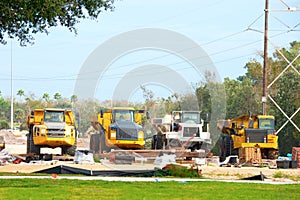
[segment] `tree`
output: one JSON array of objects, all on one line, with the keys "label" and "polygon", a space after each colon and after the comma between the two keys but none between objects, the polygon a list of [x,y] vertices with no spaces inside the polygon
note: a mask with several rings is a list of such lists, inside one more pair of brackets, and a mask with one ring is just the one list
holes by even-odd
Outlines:
[{"label": "tree", "polygon": [[73,94],[70,99],[71,101],[72,108],[73,108],[75,103],[76,103],[78,99],[77,95]]},{"label": "tree", "polygon": [[1,118],[8,119],[10,111],[10,105],[9,101],[6,101],[1,95],[0,98],[0,120]]},{"label": "tree", "polygon": [[20,98],[20,102],[22,102],[22,97],[23,97],[25,93],[24,94],[24,90],[20,89],[21,90],[18,90],[17,94]]},{"label": "tree", "polygon": [[[279,80],[278,87],[278,91],[275,97],[273,97],[276,101],[282,110],[289,116],[293,115],[299,107],[300,97],[299,99],[300,85],[300,76],[294,72],[290,71],[284,74]],[[281,155],[287,155],[285,154],[290,153],[293,146],[300,146],[300,134],[290,122],[278,133],[279,139],[279,144],[280,148],[279,150]],[[283,125],[287,120],[287,119],[279,109],[275,109],[276,118],[278,127]],[[300,115],[298,114],[292,118],[293,122],[299,127],[300,121]]]},{"label": "tree", "polygon": [[[273,75],[277,77],[280,72],[290,64],[286,60],[286,59],[290,61],[295,60],[292,64],[293,67],[289,67],[279,78],[272,86],[271,92],[269,92],[272,97],[280,107],[287,116],[292,116],[300,107],[300,77],[299,73],[300,69],[300,59],[294,60],[300,53],[300,42],[295,41],[290,43],[290,47],[280,49],[281,55],[278,51],[273,54],[274,59],[272,60],[273,68],[278,68],[282,70],[277,72]],[[281,155],[285,155],[291,152],[292,146],[300,146],[300,132],[289,122],[286,124],[287,119],[281,111],[270,102],[270,106],[272,106],[276,117],[277,123],[276,129],[281,131],[278,132],[279,140],[279,151]],[[300,121],[300,114],[298,111],[298,114],[294,115],[291,120],[299,127]],[[285,124],[284,128],[280,128]]]},{"label": "tree", "polygon": [[143,95],[144,100],[145,98],[145,103],[147,107],[147,109],[151,109],[151,107],[153,107],[155,103],[154,96],[154,92],[152,90],[148,89],[144,86],[140,86],[141,91],[142,89]]},{"label": "tree", "polygon": [[14,112],[15,115],[15,119],[19,122],[17,123],[21,124],[21,122],[24,118],[25,117],[25,113],[23,109],[19,108],[17,110],[16,108],[15,114]]},{"label": "tree", "polygon": [[75,26],[82,19],[86,18],[97,19],[100,13],[106,10],[112,10],[114,0],[90,0],[86,1],[76,0],[46,0],[42,1],[38,0],[7,0],[3,1],[0,1],[0,43],[5,44],[7,43],[5,39],[6,34],[10,38],[17,38],[20,42],[21,47],[29,43],[33,43],[33,35],[39,32],[48,34],[51,27],[55,27],[59,25],[66,27],[72,32],[78,33]]},{"label": "tree", "polygon": [[62,98],[61,94],[57,92],[57,93],[54,94],[54,99],[57,100],[61,99]]},{"label": "tree", "polygon": [[50,95],[48,93],[44,93],[42,97],[43,100],[44,98],[45,103],[45,107],[48,107],[50,102]]}]

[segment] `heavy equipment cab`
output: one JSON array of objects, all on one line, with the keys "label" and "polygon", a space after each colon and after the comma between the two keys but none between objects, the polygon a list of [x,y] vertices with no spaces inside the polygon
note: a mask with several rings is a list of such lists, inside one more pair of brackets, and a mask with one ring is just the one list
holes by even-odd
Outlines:
[{"label": "heavy equipment cab", "polygon": [[65,120],[65,115],[64,111],[57,110],[53,111],[55,110],[45,110],[44,119],[45,122],[64,122]]},{"label": "heavy equipment cab", "polygon": [[118,122],[121,121],[121,122],[123,121],[134,122],[134,111],[132,110],[114,110],[113,112],[113,116],[114,122]]},{"label": "heavy equipment cab", "polygon": [[268,129],[275,130],[275,119],[273,118],[260,118],[259,116],[258,121],[258,128],[263,129]]}]

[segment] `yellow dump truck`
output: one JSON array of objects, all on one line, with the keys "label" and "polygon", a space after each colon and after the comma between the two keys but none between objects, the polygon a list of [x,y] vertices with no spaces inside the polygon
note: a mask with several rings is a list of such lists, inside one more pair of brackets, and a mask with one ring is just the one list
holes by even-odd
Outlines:
[{"label": "yellow dump truck", "polygon": [[28,116],[27,125],[28,123],[29,132],[27,135],[27,153],[29,154],[34,153],[32,154],[40,155],[40,149],[43,147],[47,147],[52,148],[61,147],[62,151],[62,154],[66,154],[73,155],[75,154],[77,134],[75,126],[75,118],[71,110],[65,109],[49,108],[44,109],[36,109]]},{"label": "yellow dump truck", "polygon": [[220,139],[220,160],[223,161],[227,157],[231,155],[238,155],[240,162],[248,162],[252,163],[257,162],[257,163],[261,162],[261,159],[278,159],[278,137],[275,131],[275,117],[270,115],[250,115],[246,114],[235,118],[230,120],[219,122],[218,126],[224,134]]},{"label": "yellow dump truck", "polygon": [[5,144],[4,137],[2,136],[0,136],[0,151],[4,149],[5,149]]},{"label": "yellow dump truck", "polygon": [[97,130],[97,134],[91,135],[90,142],[90,148],[92,152],[97,153],[101,153],[108,152],[112,149],[142,149],[145,144],[145,134],[143,130],[142,123],[142,119],[144,111],[136,110],[131,107],[115,107],[111,109],[101,110],[99,114],[91,119],[91,123],[93,127]]}]

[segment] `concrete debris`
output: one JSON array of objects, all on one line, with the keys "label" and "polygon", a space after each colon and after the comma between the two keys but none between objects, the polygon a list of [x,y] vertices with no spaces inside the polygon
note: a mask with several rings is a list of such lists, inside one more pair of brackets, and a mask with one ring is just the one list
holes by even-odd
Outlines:
[{"label": "concrete debris", "polygon": [[58,160],[45,161],[43,160],[32,160],[27,164],[45,165],[54,165],[58,163]]},{"label": "concrete debris", "polygon": [[175,154],[171,154],[167,155],[168,154],[163,154],[161,155],[156,157],[154,163],[154,165],[159,165],[157,166],[163,167],[169,164],[176,164],[176,156]]},{"label": "concrete debris", "polygon": [[237,155],[232,155],[227,157],[226,158],[223,162],[221,162],[220,161],[219,166],[225,166],[234,165],[239,163],[239,160]]},{"label": "concrete debris", "polygon": [[7,164],[8,163],[14,163],[12,162],[16,159],[15,157],[11,155],[9,151],[5,149],[3,149],[2,151],[1,149],[0,156],[0,166],[3,166]]},{"label": "concrete debris", "polygon": [[94,164],[94,161],[93,154],[87,150],[76,150],[74,159],[74,163],[77,164],[84,164],[82,163]]},{"label": "concrete debris", "polygon": [[195,158],[194,163],[197,165],[205,165],[206,163],[206,158]]}]

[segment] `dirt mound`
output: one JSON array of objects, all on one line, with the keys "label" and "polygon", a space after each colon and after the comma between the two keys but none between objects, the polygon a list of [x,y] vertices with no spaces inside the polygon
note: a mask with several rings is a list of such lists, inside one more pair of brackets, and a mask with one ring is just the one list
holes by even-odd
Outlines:
[{"label": "dirt mound", "polygon": [[0,137],[1,135],[4,139],[4,142],[7,144],[26,144],[26,140],[27,140],[26,136],[27,132],[14,131],[4,130],[0,130]]}]

